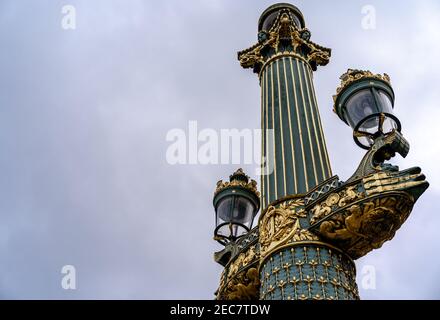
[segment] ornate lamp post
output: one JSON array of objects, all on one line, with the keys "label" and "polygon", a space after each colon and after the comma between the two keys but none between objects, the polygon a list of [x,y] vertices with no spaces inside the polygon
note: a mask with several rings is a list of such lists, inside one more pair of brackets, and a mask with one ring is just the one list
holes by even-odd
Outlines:
[{"label": "ornate lamp post", "polygon": [[[370,72],[350,69],[341,77],[342,83],[335,96],[335,111],[342,120],[353,128],[355,142],[361,147],[368,150],[354,174],[345,182],[332,174],[313,84],[313,71],[329,62],[331,51],[310,41],[311,34],[299,9],[289,4],[276,4],[263,11],[258,24],[258,44],[237,54],[243,68],[251,68],[259,76],[262,94],[262,155],[273,171],[261,176],[261,213],[257,227],[249,230],[258,208],[256,185],[246,189],[248,180],[241,171],[231,176],[230,185],[240,184],[240,193],[220,181],[214,199],[217,223],[215,238],[225,245],[225,249],[215,254],[215,260],[225,266],[216,295],[220,299],[359,299],[355,276],[354,260],[381,246],[384,242],[391,239],[409,215],[416,201],[429,185],[419,167],[401,171],[397,167],[383,163],[398,153],[405,157],[409,150],[409,145],[402,135],[400,122],[393,113],[394,95],[388,75],[375,75]],[[274,135],[266,135],[267,128],[273,130]]]}]

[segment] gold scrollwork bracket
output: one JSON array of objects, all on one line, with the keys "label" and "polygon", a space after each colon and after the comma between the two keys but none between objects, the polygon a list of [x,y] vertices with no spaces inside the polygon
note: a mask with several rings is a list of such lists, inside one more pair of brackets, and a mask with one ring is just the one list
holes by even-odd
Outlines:
[{"label": "gold scrollwork bracket", "polygon": [[246,269],[242,271],[233,278],[222,288],[218,291],[217,298],[219,300],[258,300],[259,296],[260,282],[258,269],[254,266]]},{"label": "gold scrollwork bracket", "polygon": [[[405,221],[409,215],[414,205],[414,200],[411,195],[403,191],[391,191],[362,197],[328,214],[324,218],[314,215],[314,222],[318,220],[320,221],[315,223],[309,228],[331,244],[341,249],[354,259],[360,258],[369,252],[374,249],[380,248],[384,242],[392,239],[397,231]],[[321,212],[316,210],[315,215]]]},{"label": "gold scrollwork bracket", "polygon": [[254,244],[245,249],[227,264],[222,274],[220,284],[216,294],[218,299],[224,299],[228,300],[239,299],[237,295],[240,293],[242,300],[246,300],[248,296],[246,295],[243,296],[244,292],[250,292],[249,290],[256,285],[255,279],[253,277],[253,272],[248,271],[253,268],[258,268],[259,260],[259,254],[258,245]]}]

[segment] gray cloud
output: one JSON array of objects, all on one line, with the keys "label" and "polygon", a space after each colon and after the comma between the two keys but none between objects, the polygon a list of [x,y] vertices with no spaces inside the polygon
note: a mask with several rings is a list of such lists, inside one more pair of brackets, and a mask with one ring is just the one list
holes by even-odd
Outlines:
[{"label": "gray cloud", "polygon": [[[0,298],[135,298],[167,298],[212,299],[221,270],[212,260],[212,253],[220,248],[212,239],[214,216],[211,200],[216,181],[229,175],[237,165],[204,166],[200,165],[171,166],[166,163],[166,133],[173,128],[187,129],[189,120],[197,120],[201,128],[258,128],[260,95],[257,77],[239,68],[235,53],[256,42],[256,24],[259,14],[271,3],[267,1],[161,1],[109,1],[69,1],[77,10],[77,30],[65,31],[60,27],[62,1],[3,1],[0,5],[0,71],[0,175]],[[439,265],[435,226],[440,222],[436,214],[439,176],[435,167],[439,149],[431,143],[438,135],[434,127],[423,126],[426,114],[437,113],[438,94],[433,93],[440,66],[430,55],[425,60],[410,48],[414,42],[424,53],[434,48],[436,42],[421,36],[417,19],[413,31],[402,30],[402,19],[408,21],[418,11],[440,12],[437,4],[427,1],[399,6],[372,1],[378,11],[378,30],[365,32],[360,26],[362,0],[327,4],[320,1],[298,1],[315,42],[333,48],[333,62],[315,74],[315,83],[334,172],[346,179],[363,155],[353,144],[349,128],[344,126],[331,111],[332,95],[339,81],[337,77],[349,67],[363,67],[390,74],[396,82],[397,110],[413,148],[408,159],[398,161],[401,166],[421,165],[433,187],[420,200],[410,218],[393,241],[358,261],[359,268],[368,263],[376,267],[378,276],[377,289],[373,291],[360,290],[363,298],[439,298],[437,283]],[[78,290],[66,291],[61,288],[61,266],[73,264],[77,270]],[[431,35],[436,36],[435,23],[428,19],[422,26]],[[411,77],[412,72],[423,78],[422,83]]]}]

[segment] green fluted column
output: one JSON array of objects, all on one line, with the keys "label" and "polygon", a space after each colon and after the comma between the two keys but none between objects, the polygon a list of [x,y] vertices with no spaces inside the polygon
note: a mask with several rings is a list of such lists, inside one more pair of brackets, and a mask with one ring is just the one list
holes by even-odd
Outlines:
[{"label": "green fluted column", "polygon": [[272,6],[263,12],[258,25],[258,43],[237,54],[243,68],[251,68],[259,77],[261,87],[262,165],[261,188],[261,205],[262,211],[259,222],[259,259],[260,299],[358,299],[358,293],[355,277],[355,265],[348,255],[337,248],[333,247],[308,229],[310,225],[309,204],[305,198],[317,187],[319,192],[337,187],[337,181],[330,180],[332,173],[313,83],[313,71],[329,62],[331,50],[310,41],[311,33],[305,26],[305,22],[301,12],[295,6],[283,3]]},{"label": "green fluted column", "polygon": [[[332,176],[330,164],[313,85],[311,66],[302,59],[295,55],[286,54],[273,58],[264,66],[260,73],[260,79],[262,94],[262,118],[263,138],[262,154],[268,163],[268,167],[273,168],[273,173],[261,177],[261,185],[263,208],[274,201],[289,195],[304,194],[317,185]],[[267,129],[273,129],[273,134],[269,135]]]}]

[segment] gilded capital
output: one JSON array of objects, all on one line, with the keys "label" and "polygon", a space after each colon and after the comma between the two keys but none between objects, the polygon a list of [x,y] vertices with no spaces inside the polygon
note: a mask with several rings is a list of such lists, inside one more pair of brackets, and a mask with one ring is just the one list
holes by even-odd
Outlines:
[{"label": "gilded capital", "polygon": [[305,26],[304,19],[299,9],[292,5],[288,4],[279,4],[270,7],[264,12],[260,18],[259,25],[258,42],[251,47],[242,51],[238,52],[238,59],[243,68],[252,68],[255,73],[259,73],[267,61],[273,57],[287,55],[295,56],[302,59],[308,63],[313,70],[317,70],[317,66],[326,65],[329,61],[331,53],[331,49],[323,47],[311,41],[310,42],[311,33]]}]

